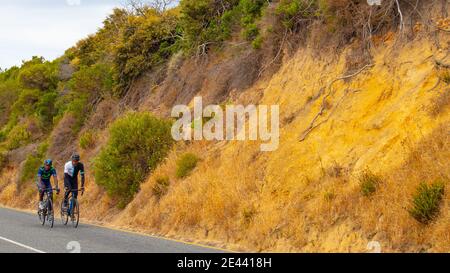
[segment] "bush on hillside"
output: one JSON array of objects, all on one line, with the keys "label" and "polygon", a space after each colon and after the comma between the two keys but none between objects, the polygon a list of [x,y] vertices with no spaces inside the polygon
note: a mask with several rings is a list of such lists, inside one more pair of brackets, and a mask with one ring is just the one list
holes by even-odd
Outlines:
[{"label": "bush on hillside", "polygon": [[261,0],[229,0],[225,1],[203,0],[183,0],[181,3],[181,27],[183,31],[183,45],[186,50],[198,50],[201,45],[205,51],[212,45],[219,45],[224,41],[230,38],[234,29],[241,27],[244,38],[251,42],[257,39],[261,40],[259,28],[256,23],[258,19],[262,16],[262,11],[269,1]]},{"label": "bush on hillside", "polygon": [[191,153],[187,153],[187,154],[182,155],[178,161],[177,160],[177,165],[176,176],[181,179],[186,177],[189,176],[191,172],[195,169],[199,160],[199,159],[196,155]]},{"label": "bush on hillside", "polygon": [[120,8],[115,8],[112,13],[104,20],[102,29],[101,27],[95,35],[92,35],[78,42],[76,46],[66,51],[65,55],[75,67],[81,66],[91,66],[97,64],[111,64],[111,60],[113,57],[115,48],[117,45],[121,33],[124,29],[130,15],[128,11]]},{"label": "bush on hillside", "polygon": [[89,104],[88,94],[79,93],[75,92],[71,92],[66,95],[59,97],[55,103],[55,106],[57,110],[57,114],[54,118],[54,123],[58,122],[62,118],[63,118],[65,114],[71,114],[75,119],[75,123],[73,127],[73,133],[77,133],[82,127],[92,108],[92,104]]},{"label": "bush on hillside", "polygon": [[33,116],[38,118],[40,122],[41,127],[46,129],[44,130],[48,132],[50,127],[53,123],[53,119],[57,112],[55,102],[58,96],[57,92],[53,91],[41,91],[38,89],[23,89],[15,102],[11,108],[8,122],[5,129],[7,131],[11,130],[14,126],[18,124],[20,118],[30,117]]},{"label": "bush on hillside", "polygon": [[154,185],[152,189],[153,194],[155,195],[157,199],[159,199],[167,193],[170,185],[170,180],[168,176],[162,176],[157,178]]},{"label": "bush on hillside", "polygon": [[[227,0],[223,1],[205,0],[182,0],[180,4],[181,10],[181,25],[183,30],[184,42],[184,47],[187,49],[194,49],[203,44],[218,42],[229,37],[225,37],[230,34],[230,24],[234,18],[234,16],[231,11],[238,4],[239,0]],[[224,16],[224,20],[222,22],[222,16]]]},{"label": "bush on hillside", "polygon": [[426,224],[433,220],[439,211],[439,207],[444,195],[444,183],[438,181],[429,185],[426,183],[421,183],[417,189],[416,193],[413,198],[412,207],[410,210],[410,214],[418,221],[422,223]]},{"label": "bush on hillside", "polygon": [[53,128],[50,126],[53,125],[53,119],[57,112],[57,110],[55,106],[55,102],[58,96],[57,92],[47,92],[40,97],[38,103],[37,101],[35,112],[40,121],[43,128],[47,131],[49,131],[49,128]]},{"label": "bush on hillside", "polygon": [[284,26],[288,29],[295,31],[297,31],[300,26],[304,24],[303,22],[307,22],[313,19],[318,15],[317,11],[318,7],[318,1],[309,1],[309,3],[304,0],[281,0],[278,6],[276,11]]},{"label": "bush on hillside", "polygon": [[114,122],[109,129],[110,135],[109,140],[98,156],[94,160],[95,179],[98,184],[104,187],[111,196],[117,197],[120,201],[119,206],[122,207],[129,202],[138,191],[140,184],[146,177],[166,156],[173,142],[171,134],[171,122],[159,119],[153,116],[149,113],[139,113],[131,112]]},{"label": "bush on hillside", "polygon": [[[390,29],[398,29],[399,23],[398,11],[394,0],[385,1],[386,3],[376,8],[369,6],[366,1],[340,0],[281,0],[276,11],[283,26],[288,30],[294,33],[298,33],[308,31],[308,27],[314,23],[323,28],[313,30],[319,32],[322,30],[329,34],[333,33],[344,43],[351,41],[352,38],[357,37],[363,42],[376,32],[384,31]],[[401,0],[399,1],[405,17],[409,12],[414,13],[411,9],[412,5],[406,1]],[[329,35],[321,35],[321,33],[314,34],[319,37],[329,37]]]},{"label": "bush on hillside", "polygon": [[19,181],[19,185],[21,185],[25,182],[37,177],[37,173],[39,168],[43,163],[44,159],[45,161],[45,156],[49,146],[48,142],[42,142],[44,143],[40,144],[35,154],[29,154],[27,157],[20,174]]},{"label": "bush on hillside", "polygon": [[113,85],[113,72],[110,66],[105,64],[97,64],[92,66],[85,66],[81,67],[79,71],[75,72],[72,77],[69,84],[71,91],[86,94],[90,99],[101,98],[109,97],[112,93]]},{"label": "bush on hillside", "polygon": [[178,39],[177,16],[169,12],[162,14],[152,9],[147,9],[145,16],[130,16],[121,37],[121,41],[116,50],[114,62],[115,63],[117,87],[116,94],[121,96],[126,91],[132,81],[146,71],[156,67],[169,59],[171,55],[177,51],[175,43]]},{"label": "bush on hillside", "polygon": [[5,143],[5,148],[9,150],[11,150],[16,149],[25,145],[29,143],[31,138],[31,133],[27,130],[27,126],[25,125],[19,124],[21,125],[16,125],[8,134]]},{"label": "bush on hillside", "polygon": [[20,70],[19,77],[21,83],[25,88],[32,89],[38,89],[42,91],[48,90],[52,90],[56,89],[58,79],[57,78],[56,66],[52,63],[46,62],[43,58],[33,57],[33,59],[29,61],[24,63]]},{"label": "bush on hillside", "polygon": [[37,89],[25,89],[21,91],[19,96],[17,100],[12,107],[12,111],[11,115],[17,116],[26,116],[31,115],[35,112],[36,108],[36,104],[38,103],[41,96],[41,92]]},{"label": "bush on hillside", "polygon": [[378,176],[369,171],[365,171],[359,178],[360,184],[360,189],[363,195],[367,197],[375,193],[382,181],[382,179]]},{"label": "bush on hillside", "polygon": [[95,147],[97,135],[93,130],[89,130],[85,132],[80,136],[79,145],[81,149],[86,150]]},{"label": "bush on hillside", "polygon": [[8,122],[9,116],[11,112],[12,106],[14,103],[18,98],[20,91],[18,84],[15,81],[9,80],[2,82],[0,79],[0,114],[1,112],[0,119],[0,128]]}]

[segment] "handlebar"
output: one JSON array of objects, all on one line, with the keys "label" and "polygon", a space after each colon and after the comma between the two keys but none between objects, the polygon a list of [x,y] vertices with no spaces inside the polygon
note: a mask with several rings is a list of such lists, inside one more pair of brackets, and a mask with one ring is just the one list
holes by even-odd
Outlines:
[{"label": "handlebar", "polygon": [[59,189],[53,188],[48,188],[42,189],[44,188],[39,188],[39,190],[46,191],[54,191],[61,190],[58,188]]}]

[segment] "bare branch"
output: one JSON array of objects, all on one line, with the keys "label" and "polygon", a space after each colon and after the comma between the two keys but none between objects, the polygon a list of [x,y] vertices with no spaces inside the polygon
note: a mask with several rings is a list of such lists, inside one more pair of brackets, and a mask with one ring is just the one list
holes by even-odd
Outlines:
[{"label": "bare branch", "polygon": [[130,12],[139,15],[144,16],[147,10],[151,9],[155,10],[160,13],[163,13],[175,3],[178,1],[176,0],[127,0],[126,6],[129,11]]}]

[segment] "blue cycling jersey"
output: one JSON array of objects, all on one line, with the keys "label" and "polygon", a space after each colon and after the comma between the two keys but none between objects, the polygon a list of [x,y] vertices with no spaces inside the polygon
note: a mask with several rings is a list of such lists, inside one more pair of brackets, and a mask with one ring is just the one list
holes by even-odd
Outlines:
[{"label": "blue cycling jersey", "polygon": [[45,167],[40,167],[38,171],[38,177],[40,177],[43,182],[50,182],[50,180],[51,176],[52,176],[56,177],[57,175],[56,170],[52,167],[48,170],[45,169]]}]

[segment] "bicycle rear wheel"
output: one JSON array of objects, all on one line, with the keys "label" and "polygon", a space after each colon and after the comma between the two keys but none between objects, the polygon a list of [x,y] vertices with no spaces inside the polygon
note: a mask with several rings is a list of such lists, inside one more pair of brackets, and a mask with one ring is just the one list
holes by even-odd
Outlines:
[{"label": "bicycle rear wheel", "polygon": [[78,200],[74,198],[73,201],[73,205],[71,213],[72,213],[72,224],[74,228],[77,228],[79,224],[79,215],[80,217],[79,209],[79,205]]}]

